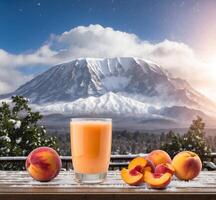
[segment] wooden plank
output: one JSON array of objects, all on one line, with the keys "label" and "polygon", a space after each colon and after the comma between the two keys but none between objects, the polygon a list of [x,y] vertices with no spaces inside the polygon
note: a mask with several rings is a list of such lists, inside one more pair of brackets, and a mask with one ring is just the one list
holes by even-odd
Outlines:
[{"label": "wooden plank", "polygon": [[143,198],[152,200],[156,199],[165,200],[173,199],[177,200],[192,199],[203,200],[201,199],[216,200],[216,172],[202,172],[195,180],[187,182],[174,179],[166,190],[158,190],[148,189],[145,184],[137,187],[135,186],[128,186],[121,180],[119,171],[109,171],[107,179],[104,183],[93,185],[83,185],[77,184],[74,180],[74,171],[66,171],[62,172],[52,181],[44,183],[38,182],[34,180],[24,171],[0,171],[0,200],[27,199],[35,200],[36,199],[70,199],[74,198],[79,199],[124,199],[122,198],[130,199],[134,199],[138,200]]},{"label": "wooden plank", "polygon": [[[6,172],[0,173],[0,187],[3,188],[7,187],[14,188],[30,188],[34,187],[41,188],[47,187],[66,188],[77,188],[75,189],[82,188],[124,188],[122,189],[128,188],[137,190],[141,190],[146,189],[146,185],[138,186],[140,187],[130,186],[124,184],[120,177],[119,171],[114,172],[109,172],[107,179],[104,183],[97,185],[79,185],[73,180],[74,174],[73,172],[61,172],[57,178],[52,181],[43,183],[34,180],[25,172]],[[199,177],[192,181],[188,182],[180,181],[175,178],[171,183],[167,190],[176,190],[180,188],[186,190],[194,188],[201,188],[205,189],[206,187],[211,188],[216,190],[215,185],[216,185],[215,172],[202,172]]]},{"label": "wooden plank", "polygon": [[177,193],[172,195],[168,194],[154,194],[156,193],[146,194],[144,197],[143,194],[91,194],[58,194],[45,194],[47,195],[41,194],[33,194],[29,193],[24,195],[25,194],[8,195],[6,194],[0,195],[1,200],[52,200],[50,199],[59,200],[129,200],[127,199],[134,200],[185,200],[215,200],[215,195],[207,194],[189,194],[191,195],[185,194],[179,194]]}]

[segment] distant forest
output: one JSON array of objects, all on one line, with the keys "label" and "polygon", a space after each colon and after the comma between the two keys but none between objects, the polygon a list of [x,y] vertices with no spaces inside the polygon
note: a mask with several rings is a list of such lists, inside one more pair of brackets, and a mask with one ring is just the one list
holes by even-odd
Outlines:
[{"label": "distant forest", "polygon": [[[161,134],[155,133],[151,133],[138,131],[134,132],[129,132],[125,130],[121,131],[113,131],[112,146],[112,154],[130,154],[147,153],[154,149],[158,149],[162,146],[161,145],[169,143],[171,136],[176,133],[171,131],[167,133],[162,132]],[[54,135],[58,138],[59,142],[61,155],[70,155],[70,135],[69,133],[62,135],[55,133]],[[216,152],[216,136],[208,135],[206,138],[207,143],[210,147],[212,150],[212,152]]]},{"label": "distant forest", "polygon": [[[39,112],[33,112],[31,108],[28,104],[28,100],[19,96],[14,96],[12,99],[13,107],[12,107],[4,101],[0,107],[0,156],[26,156],[34,149],[40,146],[48,146],[54,148],[62,155],[70,155],[70,135],[68,129],[60,133],[57,129],[51,129],[51,127],[45,127],[38,123],[43,117]],[[197,118],[192,121],[190,126],[180,133],[176,130],[164,131],[159,132],[141,131],[131,132],[127,130],[113,130],[112,147],[112,154],[130,154],[147,153],[155,149],[162,149],[167,151],[172,156],[180,151],[189,150],[196,152],[204,159],[212,152],[216,152],[216,134],[211,129],[211,134],[205,126],[205,123],[201,117],[197,116]],[[208,134],[205,134],[207,130]]]}]

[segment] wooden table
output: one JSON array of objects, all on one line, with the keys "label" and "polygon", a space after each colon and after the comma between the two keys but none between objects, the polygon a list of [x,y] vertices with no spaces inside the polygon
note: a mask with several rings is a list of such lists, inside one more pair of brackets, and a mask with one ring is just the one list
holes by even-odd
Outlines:
[{"label": "wooden table", "polygon": [[144,185],[136,187],[124,184],[120,177],[119,171],[109,171],[107,179],[104,183],[95,185],[80,185],[75,182],[74,179],[73,171],[61,172],[53,181],[44,183],[35,181],[24,171],[0,171],[0,200],[17,200],[22,199],[40,200],[57,199],[61,200],[88,199],[104,199],[102,200],[111,199],[113,200],[118,199],[132,199],[137,200],[141,199],[152,200],[177,200],[179,199],[184,200],[188,199],[201,200],[216,200],[216,172],[202,172],[195,180],[187,182],[177,180],[175,177],[166,190],[157,190],[149,189]]}]

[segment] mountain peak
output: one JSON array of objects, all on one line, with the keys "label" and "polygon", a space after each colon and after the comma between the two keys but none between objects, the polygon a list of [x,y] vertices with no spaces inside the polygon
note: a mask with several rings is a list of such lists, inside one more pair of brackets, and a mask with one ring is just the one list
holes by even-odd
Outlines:
[{"label": "mountain peak", "polygon": [[[13,93],[1,97],[6,98],[12,95],[21,95],[27,97],[33,105],[35,109],[42,112],[46,115],[58,113],[68,117],[79,116],[112,117],[122,122],[124,129],[127,124],[128,129],[132,126],[139,127],[159,126],[161,128],[162,124],[170,127],[171,123],[175,125],[180,122],[186,124],[190,121],[197,115],[203,116],[209,122],[216,120],[208,116],[215,116],[216,107],[211,101],[191,87],[187,81],[179,78],[174,78],[160,66],[147,60],[133,57],[117,57],[113,58],[78,58],[69,62],[57,65],[51,68],[20,87]],[[63,119],[62,123],[66,122],[64,116]]]},{"label": "mountain peak", "polygon": [[122,94],[127,97],[132,97],[141,102],[150,103],[154,102],[155,105],[164,105],[168,106],[179,105],[192,106],[196,108],[206,107],[206,105],[210,105],[214,107],[212,103],[205,97],[192,88],[185,80],[171,77],[162,67],[150,61],[144,59],[133,57],[117,57],[113,58],[78,58],[66,63],[60,64],[53,67],[33,79],[17,89],[12,95],[21,95],[29,98],[32,103],[38,103],[36,104],[55,102],[69,102],[77,100],[80,98],[99,97],[105,94],[113,94],[115,93]]}]

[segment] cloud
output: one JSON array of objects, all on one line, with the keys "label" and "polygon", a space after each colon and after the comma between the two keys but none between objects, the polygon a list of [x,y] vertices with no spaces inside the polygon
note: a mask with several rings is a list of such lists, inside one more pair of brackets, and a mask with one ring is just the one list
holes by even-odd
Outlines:
[{"label": "cloud", "polygon": [[34,52],[33,53],[23,54],[14,55],[7,52],[2,49],[0,49],[0,53],[1,67],[5,67],[16,68],[20,66],[34,65],[37,64],[52,64],[56,61],[55,56],[56,52],[52,51],[48,45],[44,45]]},{"label": "cloud", "polygon": [[27,81],[29,81],[33,76],[31,75],[27,75],[29,76],[24,75],[17,71],[13,69],[9,69],[9,70],[6,68],[0,67],[1,72],[0,73],[0,92],[3,93],[7,93],[12,91],[19,86]]},{"label": "cloud", "polygon": [[[71,60],[71,59],[81,57],[105,57],[128,56],[133,56],[151,60],[158,63],[174,75],[186,79],[194,86],[199,89],[204,87],[201,80],[205,79],[211,82],[211,88],[216,82],[212,74],[212,68],[208,65],[200,60],[199,58],[189,46],[183,43],[167,40],[157,43],[153,43],[140,39],[137,35],[125,32],[119,31],[109,27],[104,27],[100,25],[91,25],[87,26],[79,26],[74,28],[59,35],[52,34],[48,40],[37,50],[31,53],[14,55],[0,49],[0,61],[1,59],[0,69],[10,66],[8,72],[12,70],[20,79],[22,75],[16,71],[20,66],[45,65],[50,66],[59,63]],[[4,88],[14,88],[14,84],[10,82],[4,82],[0,76],[0,80],[7,86],[0,87],[0,92],[8,89]]]},{"label": "cloud", "polygon": [[7,52],[2,49],[0,49],[0,94],[11,92],[13,91],[21,85],[30,80],[33,78],[33,75],[25,75],[19,71],[19,67],[30,67],[33,65],[50,65],[54,64],[58,61],[57,60],[54,55],[57,53],[55,52],[50,50],[49,46],[45,45],[44,45],[36,51],[32,53],[14,55]]},{"label": "cloud", "polygon": [[[62,60],[70,60],[79,57],[105,57],[128,56],[134,56],[154,61],[170,71],[174,76],[178,76],[188,80],[191,84],[198,84],[200,80],[203,80],[203,76],[209,77],[209,75],[206,71],[206,67],[208,67],[205,63],[201,61],[191,48],[187,44],[167,40],[157,43],[151,43],[141,39],[134,34],[130,34],[125,32],[115,30],[109,27],[105,28],[100,25],[91,25],[87,27],[83,26],[79,26],[61,34],[56,36],[53,34],[48,44],[53,51],[58,52],[55,56]],[[199,77],[201,73],[202,77]]]}]

